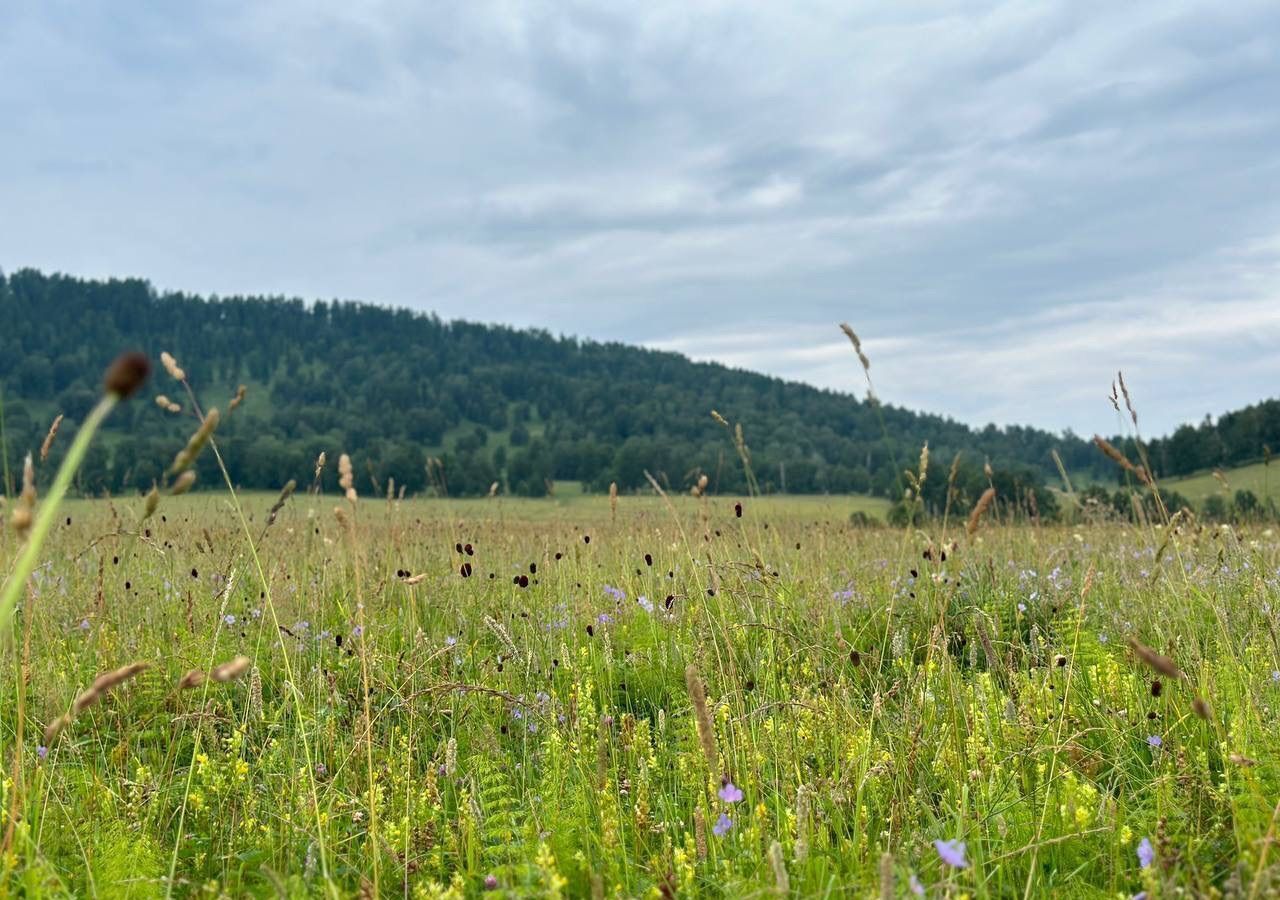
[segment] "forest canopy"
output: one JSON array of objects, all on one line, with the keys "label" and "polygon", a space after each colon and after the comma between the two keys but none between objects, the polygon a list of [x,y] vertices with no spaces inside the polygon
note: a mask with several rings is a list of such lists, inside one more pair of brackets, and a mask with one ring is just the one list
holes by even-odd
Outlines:
[{"label": "forest canopy", "polygon": [[[760,489],[767,492],[901,494],[904,468],[913,468],[926,441],[936,470],[925,483],[926,504],[943,503],[948,468],[957,452],[962,500],[982,492],[986,461],[1015,492],[1059,482],[1054,449],[1073,479],[1115,482],[1115,468],[1081,437],[1022,427],[972,428],[954,420],[660,351],[462,321],[444,322],[434,315],[361,303],[254,297],[207,298],[158,290],[139,279],[96,281],[24,270],[0,278],[0,368],[7,472],[13,473],[25,453],[38,447],[54,415],[64,414],[63,433],[68,436],[96,399],[102,368],[122,348],[172,352],[188,371],[202,406],[224,408],[240,384],[247,386],[245,403],[219,428],[218,439],[233,481],[246,488],[276,489],[290,478],[309,484],[319,452],[352,454],[361,481],[462,496],[488,493],[495,481],[504,492],[539,496],[558,481],[578,481],[588,490],[646,488],[646,470],[671,490],[686,490],[705,473],[714,492],[744,492],[748,486],[730,434],[709,415],[713,408],[742,429]],[[79,475],[81,491],[119,493],[148,489],[191,429],[191,420],[148,401],[121,408]],[[1280,446],[1280,401],[1270,400],[1153,440],[1147,450],[1161,477],[1261,458],[1267,446]],[[166,393],[187,412],[189,399],[161,372],[149,393]],[[202,456],[199,483],[210,486],[222,481],[211,453]],[[1112,440],[1136,457],[1131,440]]]}]

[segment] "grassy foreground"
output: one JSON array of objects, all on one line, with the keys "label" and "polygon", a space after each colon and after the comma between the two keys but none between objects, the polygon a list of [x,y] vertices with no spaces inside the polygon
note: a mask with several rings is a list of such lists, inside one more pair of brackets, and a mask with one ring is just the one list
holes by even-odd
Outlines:
[{"label": "grassy foreground", "polygon": [[[226,494],[169,499],[135,536],[142,501],[67,503],[4,647],[0,703],[0,807],[5,825],[0,894],[134,896],[668,896],[1182,896],[1272,897],[1280,887],[1280,642],[1280,542],[1272,531],[994,528],[922,532],[852,529],[840,501],[741,500],[648,499],[575,498],[572,503],[342,500],[296,496],[268,528],[269,497],[244,498],[252,546]],[[56,736],[43,736],[96,676],[134,661],[149,665],[96,696]],[[1142,663],[1130,637],[1169,657]],[[6,569],[18,548],[7,531],[0,552]],[[247,656],[244,672],[216,667]]]}]

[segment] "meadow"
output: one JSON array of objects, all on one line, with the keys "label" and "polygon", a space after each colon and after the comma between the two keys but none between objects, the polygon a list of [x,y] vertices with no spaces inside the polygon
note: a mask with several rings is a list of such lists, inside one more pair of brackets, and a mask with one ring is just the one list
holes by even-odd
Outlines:
[{"label": "meadow", "polygon": [[[5,683],[0,693],[0,894],[21,896],[794,897],[1267,897],[1280,895],[1280,638],[1280,539],[1269,526],[1204,525],[1186,512],[1158,521],[1039,524],[989,489],[976,506],[915,527],[887,528],[865,498],[683,495],[564,495],[550,500],[404,498],[389,484],[362,496],[351,458],[337,459],[342,494],[322,493],[323,456],[311,488],[290,483],[278,496],[215,489],[189,494],[195,456],[219,453],[211,410],[168,468],[163,486],[140,498],[61,499],[95,424],[140,381],[137,372],[114,378],[50,484],[26,463],[21,494],[6,499],[0,622]],[[927,452],[908,480],[918,488],[927,476]]]},{"label": "meadow", "polygon": [[[1275,895],[1280,877],[1274,842],[1280,769],[1280,651],[1276,639],[1280,544],[1273,532],[1242,533],[1225,528],[1001,527],[995,514],[971,536],[962,525],[928,531],[851,527],[843,503],[741,498],[580,498],[547,516],[544,501],[395,501],[295,495],[267,526],[272,497],[201,494],[168,499],[139,527],[144,501],[68,501],[14,623],[3,699],[5,845],[3,890],[26,895],[174,895],[643,896],[1074,896]],[[147,664],[45,741],[44,731],[99,674],[136,661]],[[1131,636],[1168,657],[1179,672],[1155,672],[1129,644]],[[231,681],[191,677],[240,656],[248,666]]]}]

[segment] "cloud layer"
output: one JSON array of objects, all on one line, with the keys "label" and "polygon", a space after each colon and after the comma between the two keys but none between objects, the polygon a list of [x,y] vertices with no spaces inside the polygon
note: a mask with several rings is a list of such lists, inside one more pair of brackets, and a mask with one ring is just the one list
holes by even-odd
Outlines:
[{"label": "cloud layer", "polygon": [[849,4],[319,3],[224,2],[194,6],[56,2],[0,10],[0,262],[93,275],[145,275],[166,288],[365,299],[663,347],[843,389],[861,390],[861,375],[834,323],[848,319],[864,336],[884,398],[966,419],[1109,431],[1116,423],[1104,398],[1115,370],[1123,367],[1151,432],[1277,393],[1280,359],[1280,203],[1273,188],[1280,166],[1280,7],[1268,2],[1002,3]]}]

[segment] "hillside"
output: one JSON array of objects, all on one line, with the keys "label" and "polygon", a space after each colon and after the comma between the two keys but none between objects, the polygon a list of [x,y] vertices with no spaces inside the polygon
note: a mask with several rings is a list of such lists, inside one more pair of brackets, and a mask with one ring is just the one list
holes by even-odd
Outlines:
[{"label": "hillside", "polygon": [[[245,487],[273,489],[291,477],[308,483],[318,453],[350,452],[365,486],[392,478],[412,492],[430,489],[456,496],[483,494],[497,481],[508,492],[537,496],[555,481],[578,481],[590,490],[644,488],[647,469],[673,490],[685,490],[705,472],[714,491],[745,491],[748,487],[730,435],[708,415],[713,407],[744,430],[754,472],[765,492],[900,494],[902,468],[915,466],[921,446],[928,440],[934,467],[927,494],[939,503],[947,466],[959,451],[961,496],[968,500],[986,485],[980,467],[989,458],[1007,498],[1057,477],[1050,453],[1055,448],[1075,477],[1111,479],[1115,473],[1085,440],[1029,428],[970,428],[956,421],[662,352],[467,322],[444,322],[432,315],[365,304],[244,297],[213,299],[155,291],[143,280],[92,281],[26,270],[0,277],[0,387],[4,391],[7,465],[38,445],[53,415],[64,412],[66,433],[93,403],[101,370],[118,349],[171,350],[187,369],[204,405],[223,408],[239,383],[248,386],[247,400],[219,431],[233,479]],[[190,429],[190,421],[144,401],[120,411],[80,477],[85,491],[146,489]],[[162,373],[151,389],[187,401]],[[218,482],[211,456],[204,457],[201,484]]]},{"label": "hillside", "polygon": [[1197,504],[1202,504],[1209,496],[1221,495],[1227,503],[1231,502],[1237,491],[1250,491],[1265,505],[1270,500],[1280,501],[1280,466],[1273,461],[1270,465],[1260,462],[1248,465],[1218,470],[1219,475],[1215,475],[1213,470],[1167,479],[1160,486],[1175,491]]}]

